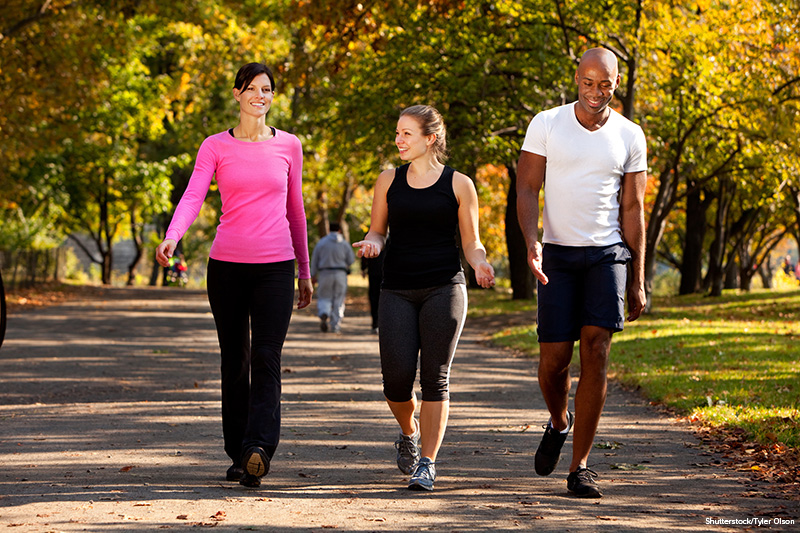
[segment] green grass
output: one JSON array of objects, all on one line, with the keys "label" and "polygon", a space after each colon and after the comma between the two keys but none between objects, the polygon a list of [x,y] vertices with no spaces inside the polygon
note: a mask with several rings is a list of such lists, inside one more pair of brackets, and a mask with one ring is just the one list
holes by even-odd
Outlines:
[{"label": "green grass", "polygon": [[[750,293],[726,292],[722,297],[712,298],[697,295],[655,299],[652,313],[626,325],[625,331],[614,336],[609,375],[627,386],[639,388],[647,398],[710,426],[745,429],[756,441],[766,444],[780,442],[793,447],[800,446],[800,302],[800,290],[787,291],[754,291]],[[538,346],[534,325],[504,329],[493,335],[496,342],[538,357]],[[513,308],[515,304],[502,295],[494,295],[497,310]],[[492,308],[491,298],[486,298],[479,306]]]},{"label": "green grass", "polygon": [[511,290],[507,288],[496,287],[491,290],[476,289],[469,292],[469,298],[468,317],[478,317],[493,316],[531,311],[536,311],[536,304],[535,300],[511,300]]}]

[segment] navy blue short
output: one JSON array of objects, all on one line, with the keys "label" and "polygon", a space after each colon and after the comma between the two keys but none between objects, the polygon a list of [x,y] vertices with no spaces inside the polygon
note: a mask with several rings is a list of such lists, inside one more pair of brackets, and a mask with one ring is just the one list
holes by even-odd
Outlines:
[{"label": "navy blue short", "polygon": [[632,255],[623,243],[606,246],[579,247],[545,244],[543,248],[543,270],[549,279],[548,285],[538,284],[538,325],[537,330],[539,342],[563,342],[580,340],[581,327],[588,325],[605,328],[617,332],[623,330],[627,267]]}]

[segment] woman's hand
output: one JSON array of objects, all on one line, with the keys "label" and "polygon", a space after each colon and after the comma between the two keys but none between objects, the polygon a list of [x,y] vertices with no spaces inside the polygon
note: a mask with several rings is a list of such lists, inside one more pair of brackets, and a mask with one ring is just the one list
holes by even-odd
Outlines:
[{"label": "woman's hand", "polygon": [[169,259],[173,256],[175,249],[177,245],[176,241],[169,239],[165,239],[162,243],[157,246],[155,257],[156,261],[163,267],[169,267]]},{"label": "woman's hand", "polygon": [[311,302],[313,291],[313,287],[311,279],[298,279],[298,293],[299,291],[298,299],[297,308],[302,309],[308,306]]},{"label": "woman's hand", "polygon": [[357,255],[359,257],[374,258],[380,255],[382,249],[382,245],[374,241],[365,239],[352,244],[353,248],[358,248]]},{"label": "woman's hand", "polygon": [[492,288],[495,284],[495,275],[493,267],[487,262],[483,261],[476,266],[475,273],[476,279],[479,285],[484,288]]}]

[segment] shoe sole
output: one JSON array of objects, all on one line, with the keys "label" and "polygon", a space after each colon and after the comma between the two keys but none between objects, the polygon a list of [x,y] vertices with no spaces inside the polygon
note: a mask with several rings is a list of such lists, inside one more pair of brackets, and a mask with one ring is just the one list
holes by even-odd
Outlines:
[{"label": "shoe sole", "polygon": [[578,498],[589,499],[598,499],[603,497],[602,493],[598,490],[580,494],[570,490],[569,492],[573,495]]},{"label": "shoe sole", "polygon": [[416,483],[413,483],[408,485],[408,489],[410,490],[417,491],[433,491],[433,486],[428,487],[424,485]]},{"label": "shoe sole", "polygon": [[267,473],[268,468],[261,454],[253,451],[247,459],[245,466],[246,473],[257,477],[261,477]]}]

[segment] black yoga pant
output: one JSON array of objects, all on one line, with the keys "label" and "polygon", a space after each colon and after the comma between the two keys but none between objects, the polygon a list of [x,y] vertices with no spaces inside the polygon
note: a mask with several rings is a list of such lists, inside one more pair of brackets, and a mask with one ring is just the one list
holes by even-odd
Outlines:
[{"label": "black yoga pant", "polygon": [[389,401],[402,402],[411,400],[419,361],[422,401],[444,401],[449,399],[449,371],[466,316],[467,302],[466,286],[462,284],[450,284],[426,289],[404,290],[382,290],[379,305],[379,338],[384,394]]},{"label": "black yoga pant", "polygon": [[242,453],[252,446],[261,446],[271,459],[277,447],[280,433],[281,355],[292,312],[294,293],[294,261],[259,264],[234,263],[210,259],[207,272],[207,293],[217,329],[221,355],[222,416],[225,451],[235,464],[239,463]]}]

